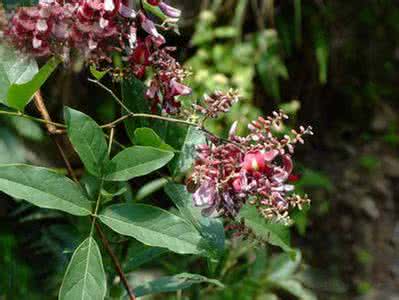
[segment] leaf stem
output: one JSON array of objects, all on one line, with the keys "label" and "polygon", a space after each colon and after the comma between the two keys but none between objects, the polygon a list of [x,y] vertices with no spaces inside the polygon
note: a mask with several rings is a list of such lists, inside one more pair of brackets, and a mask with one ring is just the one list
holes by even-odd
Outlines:
[{"label": "leaf stem", "polygon": [[113,91],[98,81],[93,79],[88,78],[89,81],[96,84],[108,92],[121,106],[129,114],[127,114],[112,122],[101,126],[103,128],[110,128],[114,127],[121,122],[131,117],[140,117],[161,120],[169,122],[182,124],[194,127],[202,131],[212,138],[217,139],[223,142],[232,144],[241,149],[242,147],[241,145],[233,141],[223,138],[217,136],[212,133],[205,128],[203,124],[199,124],[192,122],[180,119],[172,118],[158,115],[143,113],[133,113],[122,101]]},{"label": "leaf stem", "polygon": [[110,130],[109,140],[108,149],[108,157],[111,154],[112,146],[114,138],[115,130],[115,129],[113,126]]},{"label": "leaf stem", "polygon": [[58,123],[54,122],[39,118],[36,118],[26,114],[20,111],[14,112],[10,111],[6,111],[0,110],[0,115],[5,115],[21,117],[27,119],[40,123],[48,125],[52,125],[58,127],[65,128],[67,127],[63,124]]},{"label": "leaf stem", "polygon": [[101,200],[101,191],[103,187],[104,182],[104,178],[101,178],[98,195],[97,198],[95,205],[95,207],[92,214],[92,220],[90,232],[90,236],[92,236],[94,231],[94,225],[95,227],[98,212]]},{"label": "leaf stem", "polygon": [[129,285],[129,283],[117,257],[113,251],[104,233],[101,228],[100,224],[96,223],[95,222],[96,229],[105,248],[112,260],[116,270],[129,296],[129,300],[136,300],[136,298],[132,290]]},{"label": "leaf stem", "polygon": [[[231,144],[241,149],[242,147],[240,144],[225,138],[219,137],[207,130],[204,125],[205,119],[199,124],[185,120],[163,116],[145,113],[134,113],[117,97],[115,93],[97,80],[89,79],[87,79],[109,92],[112,96],[124,110],[126,110],[127,114],[109,123],[99,126],[102,128],[109,128],[111,129],[115,127],[120,123],[130,118],[144,118],[162,120],[168,122],[194,127],[203,132],[212,138],[222,142]],[[35,104],[44,119],[32,117],[21,112],[0,111],[0,114],[21,117],[41,123],[46,124],[49,133],[54,135],[57,134],[64,134],[66,126],[67,125],[51,121],[46,107],[42,105],[43,101],[39,91],[35,95]],[[121,144],[113,140],[113,142],[123,148]],[[63,128],[58,130],[56,127]]]},{"label": "leaf stem", "polygon": [[[34,98],[34,102],[36,107],[43,118],[44,119],[37,119],[45,122],[42,123],[46,123],[46,126],[49,133],[52,134],[56,133],[57,129],[55,125],[53,125],[58,123],[53,123],[46,107],[42,96],[40,90],[39,90],[35,93]],[[59,152],[67,168],[68,172],[72,179],[76,182],[78,182],[78,181],[77,177],[65,152],[57,136],[53,136],[53,140],[56,145]]]}]

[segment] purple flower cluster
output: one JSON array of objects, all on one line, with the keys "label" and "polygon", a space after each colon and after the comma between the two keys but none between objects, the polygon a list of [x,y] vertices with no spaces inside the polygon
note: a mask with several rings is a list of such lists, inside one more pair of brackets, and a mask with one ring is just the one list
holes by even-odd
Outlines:
[{"label": "purple flower cluster", "polygon": [[221,91],[216,91],[209,95],[205,95],[202,104],[194,104],[193,106],[196,111],[202,114],[207,118],[217,118],[220,114],[227,113],[233,105],[239,100],[239,96],[237,91],[231,90],[226,93]]},{"label": "purple flower cluster", "polygon": [[[104,61],[112,62],[112,53],[120,52],[124,60],[132,63],[132,67],[139,75],[143,73],[143,69],[136,66],[145,67],[151,50],[165,44],[165,39],[158,31],[153,21],[147,16],[147,12],[142,10],[138,11],[129,6],[127,0],[40,0],[37,6],[19,8],[11,20],[7,35],[18,47],[36,56],[61,55],[67,62],[74,50],[85,57],[87,61],[99,62]],[[174,17],[179,15],[178,10],[163,4],[163,10]]]},{"label": "purple flower cluster", "polygon": [[159,105],[163,111],[169,114],[174,114],[178,112],[181,105],[177,98],[179,96],[185,96],[191,94],[192,89],[182,83],[187,74],[185,70],[181,66],[169,53],[175,49],[172,48],[163,48],[153,53],[150,58],[155,74],[147,91],[146,96],[152,103],[152,111],[156,112]]},{"label": "purple flower cluster", "polygon": [[295,187],[291,184],[297,177],[292,175],[293,167],[292,156],[295,144],[303,142],[303,135],[312,133],[311,128],[300,127],[299,131],[292,130],[292,134],[279,138],[275,136],[273,129],[281,126],[282,120],[288,117],[281,112],[274,112],[272,117],[265,119],[261,117],[248,126],[250,132],[246,137],[237,136],[235,132],[236,124],[231,129],[228,140],[222,143],[214,141],[197,147],[197,157],[191,179],[197,184],[198,188],[193,195],[193,200],[195,205],[203,208],[203,213],[209,215],[216,212],[229,217],[236,216],[243,204],[247,202],[256,206],[261,214],[268,219],[273,219],[283,223],[290,223],[288,212],[290,208],[297,206],[301,208],[303,204],[309,202],[308,197],[301,197],[293,193]]},{"label": "purple flower cluster", "polygon": [[[181,66],[170,54],[172,49],[164,46],[165,38],[158,30],[149,13],[143,9],[135,10],[129,6],[127,0],[40,0],[37,6],[20,8],[11,20],[7,35],[18,48],[36,56],[44,56],[57,55],[62,57],[64,62],[68,62],[73,54],[83,56],[87,62],[99,65],[104,62],[111,65],[113,53],[119,53],[125,63],[124,73],[132,73],[139,79],[143,78],[148,67],[153,69],[154,75],[146,95],[151,102],[153,111],[156,112],[160,109],[168,113],[175,113],[179,111],[180,103],[177,98],[191,93],[191,89],[182,83],[186,73]],[[160,27],[166,30],[170,29],[167,22],[176,23],[181,14],[180,10],[174,8],[161,1],[148,1],[148,4],[159,7],[168,19]]]}]

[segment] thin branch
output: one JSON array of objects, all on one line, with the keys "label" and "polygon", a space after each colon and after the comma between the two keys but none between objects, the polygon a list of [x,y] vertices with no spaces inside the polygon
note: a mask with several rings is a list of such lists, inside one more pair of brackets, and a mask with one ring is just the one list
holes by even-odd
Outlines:
[{"label": "thin branch", "polygon": [[62,158],[67,168],[68,172],[68,173],[73,180],[77,183],[78,183],[78,179],[74,170],[72,167],[70,162],[63,148],[60,143],[60,142],[56,136],[54,136],[53,139],[54,143],[55,143]]},{"label": "thin branch", "polygon": [[218,137],[209,131],[202,125],[192,122],[184,120],[157,115],[142,113],[134,113],[128,108],[124,105],[121,99],[119,99],[113,91],[98,81],[89,78],[88,80],[98,85],[105,90],[120,104],[122,108],[126,110],[127,114],[112,122],[101,126],[103,128],[112,128],[121,122],[131,117],[135,118],[140,117],[152,119],[156,119],[174,123],[184,124],[185,125],[194,127],[202,131],[213,138],[217,139],[223,142],[232,144],[241,149],[243,147],[237,143],[224,138]]},{"label": "thin branch", "polygon": [[128,112],[131,113],[131,112],[127,106],[120,100],[112,90],[107,87],[97,80],[91,79],[89,77],[88,81],[94,83],[98,85],[109,93],[121,106],[123,108]]},{"label": "thin branch", "polygon": [[[20,117],[34,121],[40,123],[47,125],[51,125],[57,127],[65,128],[66,126],[63,124],[58,123],[50,121],[43,119],[33,117],[23,113],[24,112],[17,111],[19,112],[4,111],[0,110],[0,115],[4,115]],[[57,131],[59,130],[58,128]]]},{"label": "thin branch", "polygon": [[101,228],[101,226],[97,223],[95,223],[96,229],[105,248],[112,260],[116,270],[121,279],[122,282],[129,296],[130,300],[136,300],[136,298],[134,294],[129,285],[129,283],[125,275],[117,257],[113,251],[104,233]]},{"label": "thin branch", "polygon": [[113,126],[110,131],[109,141],[108,150],[108,157],[111,154],[112,146],[114,138],[115,130],[115,129]]},{"label": "thin branch", "polygon": [[[46,126],[49,133],[53,134],[57,133],[57,129],[55,125],[52,124],[51,118],[45,105],[40,90],[35,93],[34,97],[34,101],[35,105],[42,117],[46,122]],[[61,156],[67,168],[69,174],[72,179],[76,182],[78,182],[77,176],[76,175],[72,167],[62,146],[60,141],[57,136],[53,136],[53,140],[56,145]]]},{"label": "thin branch", "polygon": [[39,89],[35,94],[34,97],[34,102],[36,107],[40,113],[43,119],[47,121],[46,126],[48,130],[49,133],[52,133],[56,131],[57,130],[56,126],[53,125],[48,111],[44,103],[43,98]]}]

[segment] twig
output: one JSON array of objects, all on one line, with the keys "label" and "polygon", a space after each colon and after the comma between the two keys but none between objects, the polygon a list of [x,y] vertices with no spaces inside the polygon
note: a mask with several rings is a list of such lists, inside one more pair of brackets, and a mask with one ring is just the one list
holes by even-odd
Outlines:
[{"label": "twig", "polygon": [[36,107],[41,115],[43,119],[47,121],[46,126],[48,130],[51,134],[55,132],[57,129],[55,125],[53,125],[49,114],[47,109],[44,103],[43,98],[39,89],[35,94],[34,97],[34,102]]},{"label": "twig", "polygon": [[121,99],[119,99],[113,91],[98,81],[88,78],[89,81],[98,85],[105,90],[120,104],[122,108],[126,110],[127,114],[112,122],[101,126],[103,128],[112,128],[121,122],[131,117],[135,118],[136,117],[141,117],[145,118],[163,120],[169,122],[182,124],[194,127],[202,131],[208,135],[223,142],[232,144],[241,149],[242,147],[241,145],[233,141],[219,137],[218,137],[209,131],[202,125],[192,122],[184,120],[157,115],[142,113],[134,113],[123,103]]},{"label": "twig", "polygon": [[73,180],[77,183],[78,183],[78,179],[74,170],[71,165],[68,158],[59,141],[57,136],[54,136],[53,139],[54,143],[55,143],[62,158],[67,168],[68,172],[68,173]]},{"label": "twig", "polygon": [[[34,97],[34,101],[35,105],[42,117],[46,122],[46,126],[48,131],[51,135],[53,135],[57,132],[57,128],[53,123],[46,107],[43,100],[40,90],[39,90],[35,93]],[[57,136],[53,136],[53,140],[56,145],[61,156],[67,168],[69,174],[72,179],[76,182],[78,182],[77,176],[76,175],[72,167],[62,146],[60,141]]]},{"label": "twig", "polygon": [[108,150],[108,157],[111,154],[112,146],[114,138],[115,129],[113,126],[110,131],[109,141]]},{"label": "twig", "polygon": [[106,250],[110,256],[115,266],[115,268],[117,272],[120,277],[123,284],[125,288],[128,293],[130,300],[136,300],[136,298],[129,285],[129,283],[123,271],[118,259],[112,249],[104,233],[101,228],[101,226],[97,223],[95,223],[96,229],[104,246]]},{"label": "twig", "polygon": [[98,85],[109,93],[121,106],[123,108],[128,112],[131,113],[131,112],[127,106],[119,99],[113,91],[104,85],[100,82],[96,80],[92,79],[89,78],[88,81],[94,83]]},{"label": "twig", "polygon": [[[20,117],[34,121],[40,123],[48,125],[52,125],[56,127],[66,128],[64,127],[67,127],[63,124],[58,123],[50,121],[48,121],[44,119],[36,118],[23,113],[24,112],[17,111],[19,112],[5,111],[0,110],[0,115],[4,115]],[[58,131],[59,131],[59,129],[55,130]]]}]

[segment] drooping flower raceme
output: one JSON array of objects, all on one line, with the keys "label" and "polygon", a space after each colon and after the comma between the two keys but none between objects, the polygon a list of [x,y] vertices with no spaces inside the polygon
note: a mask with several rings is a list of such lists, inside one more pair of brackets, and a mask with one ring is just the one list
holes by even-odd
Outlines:
[{"label": "drooping flower raceme", "polygon": [[235,217],[245,202],[255,205],[263,216],[268,219],[272,219],[286,224],[290,222],[288,212],[291,207],[301,207],[310,200],[306,197],[301,197],[293,193],[294,187],[291,181],[297,179],[292,175],[293,167],[292,156],[295,144],[304,142],[302,137],[307,134],[312,134],[311,128],[300,127],[299,131],[292,130],[291,135],[286,135],[281,138],[276,137],[273,132],[273,128],[281,126],[282,120],[288,117],[281,112],[274,112],[272,117],[265,119],[261,117],[248,126],[250,133],[243,137],[235,135],[236,122],[232,127],[227,141],[222,142],[211,139],[209,143],[197,147],[197,157],[191,179],[197,184],[198,188],[193,195],[193,200],[195,205],[203,208],[203,213],[207,215],[218,213],[230,217]]},{"label": "drooping flower raceme", "polygon": [[[83,56],[87,63],[93,63],[100,67],[103,63],[111,65],[114,54],[119,55],[124,63],[124,74],[132,73],[141,80],[149,67],[153,68],[155,74],[147,93],[147,97],[151,103],[153,111],[163,110],[169,113],[174,113],[179,111],[180,104],[177,99],[179,96],[191,94],[191,90],[181,83],[185,76],[185,72],[180,65],[170,54],[171,49],[164,46],[166,41],[164,37],[158,30],[150,13],[142,9],[136,10],[128,5],[128,1],[124,0],[40,0],[37,6],[19,8],[11,20],[7,35],[18,48],[36,56],[45,56],[56,55],[61,56],[66,63],[75,55]],[[167,26],[169,21],[174,25],[181,14],[180,10],[174,8],[161,1],[148,1],[149,5],[158,6],[167,18],[160,27],[166,30],[173,28]]]}]

